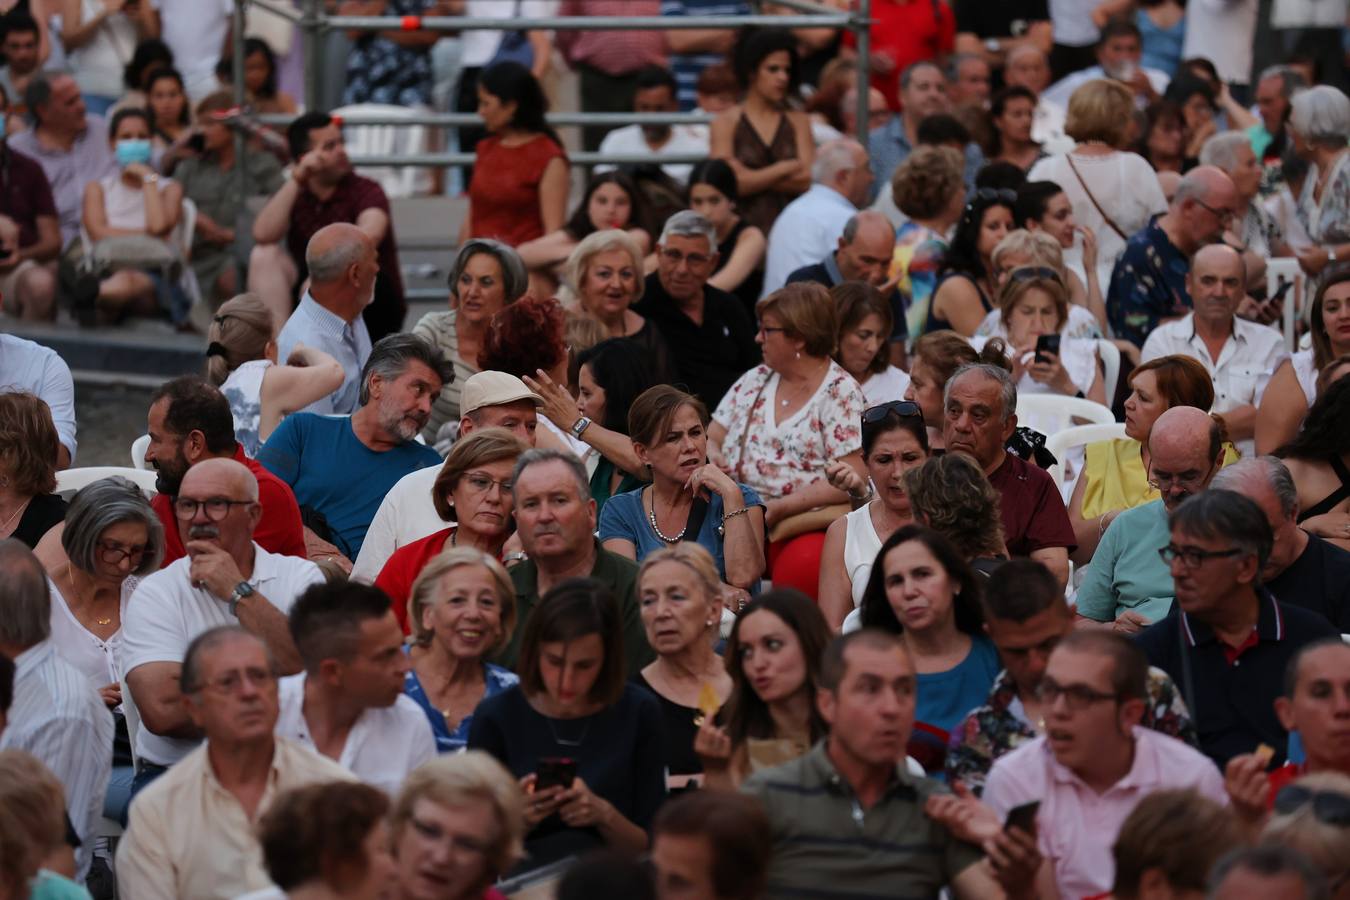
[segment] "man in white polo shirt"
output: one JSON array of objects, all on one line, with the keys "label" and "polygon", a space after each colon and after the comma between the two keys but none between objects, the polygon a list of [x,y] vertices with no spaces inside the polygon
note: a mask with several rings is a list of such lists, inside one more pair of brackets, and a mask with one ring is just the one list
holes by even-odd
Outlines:
[{"label": "man in white polo shirt", "polygon": [[263,640],[283,674],[300,670],[300,660],[289,632],[286,615],[297,596],[310,586],[324,581],[319,569],[307,560],[270,554],[251,539],[261,514],[256,478],[236,460],[207,459],[192,467],[183,479],[174,509],[188,555],[142,581],[129,601],[123,627],[122,666],[130,696],[141,720],[135,740],[138,764],[132,795],[197,746],[202,732],[190,721],[179,687],[183,656],[191,640],[212,627],[237,624]]},{"label": "man in white polo shirt", "polygon": [[436,755],[436,745],[429,721],[416,702],[403,694],[405,677],[412,664],[403,650],[403,632],[385,594],[376,587],[349,582],[311,586],[296,600],[289,616],[290,631],[306,670],[280,680],[277,734],[306,746],[335,761],[367,783],[396,796],[408,772]]}]

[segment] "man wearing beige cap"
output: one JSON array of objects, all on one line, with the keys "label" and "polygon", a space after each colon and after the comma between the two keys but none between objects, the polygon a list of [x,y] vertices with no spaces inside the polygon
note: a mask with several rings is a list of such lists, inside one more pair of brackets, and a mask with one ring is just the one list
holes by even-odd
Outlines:
[{"label": "man wearing beige cap", "polygon": [[[434,466],[408,474],[399,480],[382,501],[371,523],[350,577],[371,584],[396,549],[446,527],[432,504],[432,489],[441,467]],[[495,371],[482,371],[466,380],[461,390],[461,416],[457,438],[482,428],[501,427],[513,432],[529,445],[534,447],[538,408],[544,401],[513,374]],[[437,449],[445,455],[453,445],[452,441],[442,446],[438,442]]]}]

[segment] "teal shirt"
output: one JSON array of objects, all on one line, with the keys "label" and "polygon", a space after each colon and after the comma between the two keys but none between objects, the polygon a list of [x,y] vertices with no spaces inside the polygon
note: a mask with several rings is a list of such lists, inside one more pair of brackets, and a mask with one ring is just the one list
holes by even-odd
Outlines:
[{"label": "teal shirt", "polygon": [[30,884],[30,892],[27,896],[32,900],[91,900],[91,896],[85,888],[53,872],[43,869],[37,875]]},{"label": "teal shirt", "polygon": [[1120,513],[1106,530],[1085,573],[1077,595],[1077,611],[1085,617],[1104,622],[1114,621],[1121,613],[1131,609],[1155,623],[1168,615],[1174,596],[1173,581],[1168,568],[1159,557],[1158,550],[1171,541],[1166,511],[1160,499]]}]

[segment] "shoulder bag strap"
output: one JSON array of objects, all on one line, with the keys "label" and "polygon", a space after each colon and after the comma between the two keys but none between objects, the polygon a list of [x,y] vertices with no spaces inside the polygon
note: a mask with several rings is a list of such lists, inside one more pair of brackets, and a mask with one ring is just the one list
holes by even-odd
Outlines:
[{"label": "shoulder bag strap", "polygon": [[692,503],[681,540],[693,542],[698,542],[700,532],[710,507],[709,499],[697,495]]},{"label": "shoulder bag strap", "polygon": [[1065,158],[1091,203],[1108,226],[1123,240],[1128,241],[1129,237],[1104,210],[1095,197],[1083,178],[1072,158],[1072,154],[1066,153]]},{"label": "shoulder bag strap", "polygon": [[739,483],[744,481],[743,469],[744,455],[755,407],[757,406],[773,376],[773,372],[770,368],[764,381],[759,388],[747,412],[747,417],[739,443],[737,459],[735,465],[735,476],[733,480]]}]

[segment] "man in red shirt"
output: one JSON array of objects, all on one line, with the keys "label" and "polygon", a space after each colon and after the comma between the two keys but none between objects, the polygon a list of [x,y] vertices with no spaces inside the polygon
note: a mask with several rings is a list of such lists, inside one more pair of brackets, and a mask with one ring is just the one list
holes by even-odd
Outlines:
[{"label": "man in red shirt", "polygon": [[248,467],[258,481],[261,518],[252,538],[268,552],[307,558],[304,530],[297,502],[291,488],[256,461],[245,456],[234,435],[233,419],[228,402],[218,389],[196,376],[184,376],[165,383],[153,396],[147,418],[150,441],[146,451],[146,462],[157,471],[157,494],[151,503],[164,528],[165,548],[163,567],[186,555],[172,504],[187,470],[204,459],[216,458],[233,459]]},{"label": "man in red shirt", "polygon": [[254,247],[249,261],[248,290],[261,296],[278,324],[285,322],[295,306],[294,289],[306,279],[305,249],[311,237],[324,226],[338,222],[353,224],[365,233],[377,249],[380,272],[376,280],[373,295],[363,315],[372,343],[389,334],[401,331],[406,304],[388,198],[378,183],[354,173],[346,151],[340,124],[325,112],[310,112],[297,117],[288,127],[288,140],[293,161],[290,177],[257,214],[253,227]]}]

